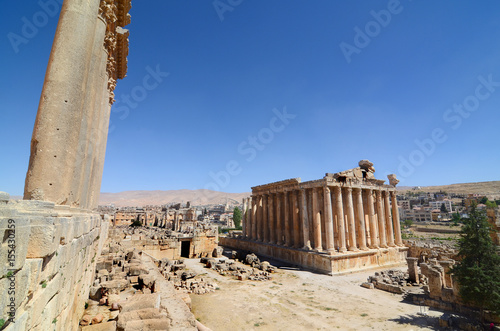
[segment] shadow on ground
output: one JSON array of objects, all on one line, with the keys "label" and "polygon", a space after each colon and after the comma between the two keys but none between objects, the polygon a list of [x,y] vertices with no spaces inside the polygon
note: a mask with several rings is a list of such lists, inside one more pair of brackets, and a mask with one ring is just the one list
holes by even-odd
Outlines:
[{"label": "shadow on ground", "polygon": [[432,316],[416,314],[412,315],[403,315],[393,319],[389,319],[389,320],[397,323],[403,325],[412,325],[422,327],[427,327],[433,330],[443,330],[439,326],[439,316]]}]

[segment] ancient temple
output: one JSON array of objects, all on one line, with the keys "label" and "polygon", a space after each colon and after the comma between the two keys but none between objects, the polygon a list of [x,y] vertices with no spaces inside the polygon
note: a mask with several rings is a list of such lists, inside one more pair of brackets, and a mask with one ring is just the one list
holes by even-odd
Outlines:
[{"label": "ancient temple", "polygon": [[243,200],[244,217],[242,238],[236,239],[227,238],[230,246],[251,250],[261,254],[326,273],[336,273],[404,262],[406,250],[402,242],[395,187],[397,180],[394,175],[389,175],[390,185],[384,185],[384,181],[375,179],[373,164],[366,160],[361,160],[357,168],[334,174],[328,173],[322,179],[304,182],[296,178],[253,187],[252,196]]}]

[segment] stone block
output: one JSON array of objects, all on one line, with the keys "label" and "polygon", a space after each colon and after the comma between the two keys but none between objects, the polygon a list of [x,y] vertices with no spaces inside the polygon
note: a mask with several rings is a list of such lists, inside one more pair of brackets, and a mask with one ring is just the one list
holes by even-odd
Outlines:
[{"label": "stone block", "polygon": [[29,295],[35,292],[39,286],[40,273],[42,265],[42,259],[27,259],[23,268],[16,273],[14,277],[16,285],[15,287],[16,291],[16,310],[23,303],[27,300]]},{"label": "stone block", "polygon": [[155,276],[151,275],[141,275],[137,277],[139,277],[139,281],[140,279],[146,287],[151,288],[154,286],[155,282]]},{"label": "stone block", "polygon": [[20,210],[24,210],[31,213],[42,214],[40,213],[55,214],[54,209],[56,205],[52,202],[36,200],[18,200],[17,205]]},{"label": "stone block", "polygon": [[0,248],[0,277],[6,274],[11,269],[21,269],[24,264],[28,249],[28,244],[31,230],[29,220],[25,217],[15,216],[17,217],[0,217]]},{"label": "stone block", "polygon": [[[1,278],[0,281],[0,290],[4,295],[0,295],[0,305],[1,309],[0,312],[1,316],[8,316],[10,299],[8,293],[11,282],[9,278]],[[14,283],[15,285],[15,281],[14,279]]]},{"label": "stone block", "polygon": [[[43,259],[42,269],[40,277],[43,279],[51,279],[56,273],[60,271],[61,263],[61,257],[58,253],[56,254],[57,251],[52,254],[45,257]],[[69,260],[68,264],[72,262],[70,261]]]},{"label": "stone block", "polygon": [[10,195],[6,192],[0,192],[0,204],[6,204],[8,203],[10,199]]},{"label": "stone block", "polygon": [[55,241],[56,232],[56,228],[53,222],[48,223],[44,225],[32,225],[30,234],[29,238],[28,247],[27,258],[37,258],[44,257],[50,255],[54,253],[59,243]]},{"label": "stone block", "polygon": [[101,283],[101,287],[109,291],[110,294],[115,294],[127,288],[129,284],[128,280],[124,279],[120,280],[115,280]]},{"label": "stone block", "polygon": [[374,285],[373,283],[365,282],[360,285],[363,287],[364,287],[368,289],[374,289]]},{"label": "stone block", "polygon": [[112,270],[113,264],[112,260],[110,261],[106,259],[104,259],[100,257],[97,262],[96,265],[96,269],[101,270],[101,269],[105,269],[109,272],[113,271]]},{"label": "stone block", "polygon": [[92,318],[92,323],[93,325],[101,323],[104,319],[104,316],[103,315],[99,313],[100,314],[98,314]]},{"label": "stone block", "polygon": [[115,331],[116,329],[116,321],[111,321],[109,322],[101,323],[99,324],[86,326],[82,327],[82,331]]},{"label": "stone block", "polygon": [[129,274],[131,276],[138,276],[143,274],[147,274],[150,272],[142,265],[130,265]]},{"label": "stone block", "polygon": [[2,331],[23,331],[28,330],[27,325],[28,320],[29,316],[29,312],[25,311],[20,314],[16,315],[15,322],[16,323],[10,323],[8,327]]},{"label": "stone block", "polygon": [[100,300],[102,296],[101,290],[101,286],[91,286],[90,289],[89,294],[89,298],[96,301]]},{"label": "stone block", "polygon": [[59,220],[61,228],[60,245],[65,245],[71,242],[74,238],[74,225],[71,218],[61,217]]},{"label": "stone block", "polygon": [[[136,310],[128,311],[125,312],[123,310],[118,317],[117,330],[123,330],[128,329],[128,324],[132,321],[157,319],[162,318],[164,319],[169,318],[165,312],[161,312],[159,308],[144,308]],[[165,329],[169,329],[166,326]]]},{"label": "stone block", "polygon": [[[118,273],[111,274],[110,279],[110,280],[121,279],[125,279],[127,277],[127,273],[125,272],[116,272]],[[135,277],[137,277],[136,275]]]},{"label": "stone block", "polygon": [[91,316],[87,314],[85,315],[81,318],[79,325],[80,324],[82,326],[88,326],[91,322],[92,316]]},{"label": "stone block", "polygon": [[170,323],[170,319],[166,317],[162,318],[156,319],[137,320],[129,321],[126,326],[126,331],[133,331],[154,330],[165,330],[165,327],[169,325]]},{"label": "stone block", "polygon": [[35,326],[41,324],[44,317],[50,316],[48,309],[48,302],[54,300],[58,299],[53,297],[60,292],[61,286],[61,278],[58,273],[52,280],[44,280],[38,287],[33,297],[30,302],[26,306],[26,310],[29,310],[31,313],[31,318],[28,322],[28,330]]},{"label": "stone block", "polygon": [[159,294],[155,293],[153,294],[149,294],[135,295],[128,299],[126,303],[122,305],[122,309],[121,313],[127,312],[135,310],[150,308],[160,308],[160,298]]}]

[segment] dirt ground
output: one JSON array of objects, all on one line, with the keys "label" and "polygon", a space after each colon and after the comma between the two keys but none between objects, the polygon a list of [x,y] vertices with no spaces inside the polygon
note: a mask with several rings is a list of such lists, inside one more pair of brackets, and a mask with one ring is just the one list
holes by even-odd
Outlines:
[{"label": "dirt ground", "polygon": [[201,295],[191,295],[193,313],[200,322],[214,331],[235,330],[330,330],[334,329],[345,330],[438,330],[438,317],[444,312],[425,309],[427,316],[419,314],[421,307],[402,301],[404,297],[375,289],[367,289],[359,286],[371,275],[378,269],[345,275],[329,276],[285,267],[281,267],[273,276],[273,280],[263,282],[255,281],[240,281],[220,275],[216,272],[205,268],[196,258],[184,261],[189,269],[214,280],[220,288],[213,293]]}]

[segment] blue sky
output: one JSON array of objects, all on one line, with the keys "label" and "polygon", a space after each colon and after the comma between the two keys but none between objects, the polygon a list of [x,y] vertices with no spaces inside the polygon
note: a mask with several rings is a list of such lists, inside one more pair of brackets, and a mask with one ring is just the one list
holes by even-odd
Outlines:
[{"label": "blue sky", "polygon": [[[500,1],[363,1],[297,0],[143,1],[133,0],[131,13],[128,77],[118,83],[112,114],[101,191],[192,189],[207,188],[230,192],[248,192],[251,186],[297,177],[307,180],[322,178],[326,172],[336,172],[355,167],[362,158],[374,162],[377,178],[386,179],[387,174],[396,173],[404,185],[435,185],[477,181],[498,180],[500,121]],[[56,0],[5,2],[0,23],[1,38],[0,121],[0,190],[21,196],[29,158],[30,140],[58,16],[50,10],[59,6]],[[144,78],[157,71],[154,89],[144,90]],[[35,30],[24,27],[32,23]]]}]

